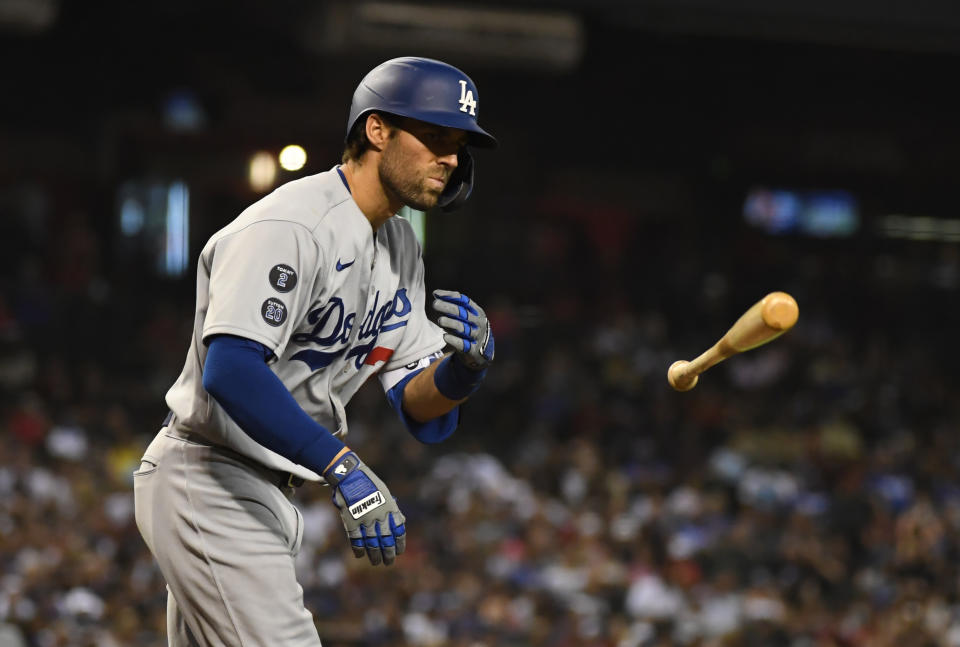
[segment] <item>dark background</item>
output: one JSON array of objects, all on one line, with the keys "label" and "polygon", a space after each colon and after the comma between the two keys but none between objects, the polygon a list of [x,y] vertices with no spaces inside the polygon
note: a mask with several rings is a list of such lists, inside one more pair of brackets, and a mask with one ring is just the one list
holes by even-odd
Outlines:
[{"label": "dark background", "polygon": [[[428,288],[462,289],[488,309],[497,337],[497,362],[450,443],[426,448],[406,435],[373,385],[351,407],[350,443],[390,485],[411,521],[410,552],[389,573],[352,562],[321,488],[298,491],[308,530],[298,564],[325,645],[919,645],[960,645],[957,344],[960,235],[955,202],[960,154],[960,10],[951,2],[782,1],[423,3],[318,2],[148,3],[0,0],[0,382],[0,645],[165,645],[163,585],[131,517],[130,473],[166,411],[162,396],[181,368],[193,317],[195,259],[207,238],[260,196],[246,182],[250,155],[298,142],[309,154],[302,171],[279,173],[276,184],[329,168],[339,160],[352,89],[374,64],[401,54],[438,57],[465,70],[480,88],[480,121],[502,144],[496,151],[477,151],[477,185],[468,204],[456,214],[427,214],[425,255]],[[788,290],[801,304],[799,325],[779,341],[715,367],[686,395],[667,388],[666,367],[707,349],[750,304],[772,290]],[[859,227],[847,237],[765,232],[744,221],[744,199],[754,187],[848,191],[858,202]],[[190,190],[190,242],[186,272],[171,276],[156,271],[157,239],[124,237],[118,219],[124,186],[177,180]],[[171,97],[189,96],[202,118],[192,129],[170,124]]]},{"label": "dark background", "polygon": [[[708,222],[719,209],[738,209],[744,185],[761,182],[840,186],[860,192],[868,215],[906,210],[934,215],[950,204],[950,174],[957,155],[956,99],[950,87],[960,47],[960,20],[947,2],[904,8],[895,3],[777,3],[776,10],[745,2],[626,2],[513,4],[512,11],[565,11],[578,22],[578,38],[555,47],[569,53],[563,64],[522,54],[518,37],[501,39],[497,45],[451,45],[402,30],[376,32],[355,16],[362,4],[279,2],[269,6],[240,1],[228,11],[211,3],[168,2],[139,7],[125,3],[9,2],[8,15],[18,6],[49,7],[49,24],[31,29],[8,16],[0,51],[5,60],[2,171],[7,182],[48,181],[77,187],[73,190],[108,196],[119,181],[152,173],[178,174],[202,191],[249,200],[237,187],[249,151],[298,140],[308,146],[311,170],[324,169],[338,157],[351,90],[371,66],[402,51],[442,57],[468,70],[483,90],[482,121],[503,140],[503,154],[484,160],[486,181],[522,197],[543,189],[558,173],[588,170],[611,181],[583,188],[588,198],[637,203],[635,184],[652,177],[680,182],[693,205],[673,205],[672,214]],[[180,89],[193,92],[208,121],[201,131],[178,136],[163,129],[165,99]]]}]

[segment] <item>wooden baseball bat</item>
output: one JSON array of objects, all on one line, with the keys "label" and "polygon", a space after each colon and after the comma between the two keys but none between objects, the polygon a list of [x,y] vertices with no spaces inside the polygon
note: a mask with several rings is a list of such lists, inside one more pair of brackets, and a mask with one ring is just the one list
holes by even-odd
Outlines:
[{"label": "wooden baseball bat", "polygon": [[780,290],[769,294],[749,308],[733,325],[720,340],[709,349],[692,361],[678,360],[669,367],[667,377],[670,384],[676,391],[686,391],[691,389],[697,384],[700,374],[716,364],[738,353],[746,351],[767,343],[778,337],[791,328],[797,322],[799,311],[795,299],[790,295]]}]

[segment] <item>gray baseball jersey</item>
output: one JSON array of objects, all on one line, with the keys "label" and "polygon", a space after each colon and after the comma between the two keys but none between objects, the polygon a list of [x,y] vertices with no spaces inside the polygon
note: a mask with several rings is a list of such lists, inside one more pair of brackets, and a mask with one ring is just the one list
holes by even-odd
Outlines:
[{"label": "gray baseball jersey", "polygon": [[257,443],[236,424],[202,386],[202,373],[207,351],[204,341],[217,334],[232,334],[262,343],[275,354],[269,366],[309,416],[340,437],[348,433],[344,406],[367,379],[378,371],[385,390],[444,347],[442,330],[426,318],[424,272],[420,244],[408,222],[394,216],[375,232],[352,198],[336,169],[326,172],[289,182],[249,207],[208,241],[198,263],[196,314],[192,341],[183,371],[165,397],[178,428],[201,435],[214,444],[226,446],[273,469],[291,472],[308,480],[321,480],[320,476]]}]

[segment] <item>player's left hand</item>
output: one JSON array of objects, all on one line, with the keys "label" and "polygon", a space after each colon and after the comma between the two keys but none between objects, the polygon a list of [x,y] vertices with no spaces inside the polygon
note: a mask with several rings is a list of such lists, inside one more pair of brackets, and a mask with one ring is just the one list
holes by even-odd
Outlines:
[{"label": "player's left hand", "polygon": [[491,327],[483,309],[466,295],[455,291],[434,290],[433,309],[441,314],[437,322],[444,330],[443,338],[455,351],[458,358],[468,367],[474,370],[483,370],[493,361],[495,346]]}]

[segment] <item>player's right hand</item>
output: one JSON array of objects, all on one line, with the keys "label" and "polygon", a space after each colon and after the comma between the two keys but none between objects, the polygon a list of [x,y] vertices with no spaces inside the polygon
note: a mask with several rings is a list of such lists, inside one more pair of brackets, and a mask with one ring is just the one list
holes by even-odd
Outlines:
[{"label": "player's right hand", "polygon": [[440,314],[437,323],[444,330],[443,339],[454,349],[456,356],[469,368],[479,371],[487,368],[494,358],[494,340],[490,324],[483,309],[468,296],[456,291],[434,290],[433,309]]},{"label": "player's right hand", "polygon": [[355,557],[360,558],[366,555],[373,565],[393,563],[396,556],[403,553],[405,548],[405,519],[386,486],[351,450],[337,459],[322,475],[334,490],[333,501],[338,508]]}]

